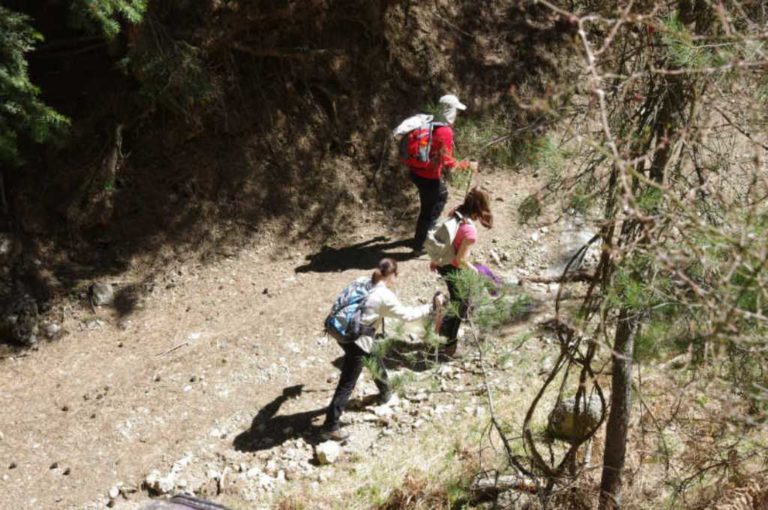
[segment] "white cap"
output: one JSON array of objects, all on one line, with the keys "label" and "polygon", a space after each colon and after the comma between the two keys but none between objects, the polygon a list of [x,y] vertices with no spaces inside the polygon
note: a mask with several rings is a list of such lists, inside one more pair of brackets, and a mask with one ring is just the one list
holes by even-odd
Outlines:
[{"label": "white cap", "polygon": [[444,104],[453,108],[460,110],[466,110],[466,106],[460,102],[457,96],[452,94],[441,96],[438,103]]}]

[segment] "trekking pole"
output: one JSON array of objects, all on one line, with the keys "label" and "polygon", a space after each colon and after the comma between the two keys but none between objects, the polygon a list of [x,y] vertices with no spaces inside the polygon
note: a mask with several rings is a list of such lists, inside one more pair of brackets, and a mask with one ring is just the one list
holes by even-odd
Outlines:
[{"label": "trekking pole", "polygon": [[[468,194],[471,188],[475,173],[477,171],[478,163],[476,160],[470,160],[470,174],[465,192],[465,196]],[[474,165],[471,163],[475,163]]]}]

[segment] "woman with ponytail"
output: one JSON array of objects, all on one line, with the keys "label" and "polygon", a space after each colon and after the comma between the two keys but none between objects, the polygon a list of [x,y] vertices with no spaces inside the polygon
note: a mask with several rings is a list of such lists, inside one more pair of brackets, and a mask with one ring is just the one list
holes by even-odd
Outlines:
[{"label": "woman with ponytail", "polygon": [[360,336],[353,342],[339,344],[344,351],[340,378],[333,397],[327,411],[323,434],[327,439],[342,440],[348,438],[348,433],[341,430],[339,421],[362,370],[364,359],[372,357],[377,367],[373,375],[375,383],[379,391],[379,403],[386,403],[391,397],[386,369],[381,358],[372,354],[376,333],[382,331],[385,318],[394,318],[406,322],[416,321],[424,318],[430,314],[435,306],[442,306],[444,299],[442,295],[436,295],[433,303],[410,307],[402,304],[392,290],[396,283],[398,272],[396,260],[389,258],[383,258],[371,276],[371,288],[364,305],[360,322],[366,332]]}]

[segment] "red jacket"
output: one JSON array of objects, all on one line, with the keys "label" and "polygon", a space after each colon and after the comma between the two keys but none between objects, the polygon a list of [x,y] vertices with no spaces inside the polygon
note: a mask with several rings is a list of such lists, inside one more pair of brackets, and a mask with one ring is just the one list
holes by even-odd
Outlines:
[{"label": "red jacket", "polygon": [[456,160],[453,155],[454,147],[453,134],[453,130],[450,125],[441,126],[435,127],[432,134],[432,143],[430,151],[430,164],[428,168],[419,168],[409,167],[410,171],[417,176],[425,178],[438,180],[440,179],[444,168],[452,168],[457,166],[461,168],[468,166],[466,162]]}]

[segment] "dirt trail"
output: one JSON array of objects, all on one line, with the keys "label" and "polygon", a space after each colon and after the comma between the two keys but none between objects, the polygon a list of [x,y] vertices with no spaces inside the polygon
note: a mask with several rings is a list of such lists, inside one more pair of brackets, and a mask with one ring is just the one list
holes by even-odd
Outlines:
[{"label": "dirt trail", "polygon": [[[211,266],[188,263],[170,269],[131,316],[120,319],[103,310],[90,318],[70,319],[64,326],[71,332],[63,340],[0,363],[0,508],[102,508],[109,489],[118,483],[137,487],[151,469],[166,469],[192,450],[209,450],[211,455],[230,455],[236,435],[247,430],[260,409],[279,398],[285,388],[303,384],[304,398],[286,404],[280,413],[306,412],[317,420],[334,387],[337,369],[330,363],[341,354],[337,346],[320,336],[320,323],[334,295],[351,279],[366,273],[364,262],[378,256],[377,245],[402,260],[400,297],[407,302],[427,296],[442,285],[426,268],[426,259],[408,259],[408,248],[386,245],[405,236],[381,225],[371,225],[369,230],[356,233],[344,246],[385,235],[390,239],[337,255],[351,258],[335,261],[333,251],[306,267],[312,251],[304,246],[275,249],[273,245],[255,242]],[[529,265],[537,262],[523,241],[528,231],[515,226],[513,209],[525,191],[519,176],[494,174],[481,179],[495,191],[496,229],[481,234],[478,253],[481,257],[493,247],[513,252],[508,269],[524,258]],[[333,266],[355,268],[337,271]]]}]

